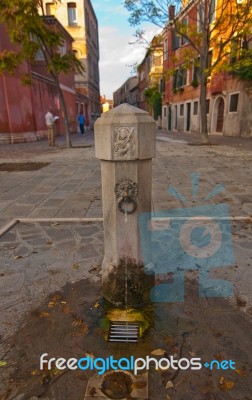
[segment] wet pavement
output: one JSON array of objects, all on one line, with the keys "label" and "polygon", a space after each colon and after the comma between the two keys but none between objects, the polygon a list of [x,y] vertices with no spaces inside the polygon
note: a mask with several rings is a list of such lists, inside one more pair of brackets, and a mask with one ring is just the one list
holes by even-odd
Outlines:
[{"label": "wet pavement", "polygon": [[[0,146],[1,163],[20,162],[48,162],[47,166],[35,171],[0,172],[0,229],[13,219],[28,218],[30,222],[19,222],[0,237],[0,295],[1,313],[0,366],[0,375],[0,399],[11,400],[63,399],[74,400],[84,399],[88,380],[93,374],[89,371],[39,371],[39,356],[46,351],[53,357],[82,357],[87,354],[97,357],[106,357],[112,354],[118,358],[132,356],[145,357],[157,349],[162,349],[164,356],[201,357],[203,361],[233,359],[236,363],[236,369],[225,371],[204,369],[200,371],[155,371],[153,365],[149,373],[149,399],[176,400],[204,399],[223,400],[252,400],[250,351],[252,303],[251,286],[252,232],[251,223],[252,209],[252,164],[251,141],[247,140],[240,146],[235,139],[231,141],[215,138],[219,144],[214,146],[190,146],[196,142],[198,137],[157,132],[157,156],[153,163],[153,211],[201,206],[206,204],[205,198],[217,184],[224,184],[225,191],[208,200],[207,204],[212,206],[224,202],[229,208],[229,216],[244,218],[231,221],[235,263],[222,268],[211,270],[212,278],[228,280],[235,288],[231,299],[209,298],[199,298],[198,271],[186,271],[184,303],[154,303],[148,312],[152,322],[147,332],[140,340],[139,345],[112,344],[104,340],[105,330],[103,319],[106,309],[101,296],[101,266],[103,250],[103,237],[102,222],[56,221],[39,222],[38,218],[83,218],[102,217],[100,172],[99,161],[94,158],[93,138],[91,131],[86,139],[74,135],[73,142],[75,149],[64,149],[62,139],[58,139],[56,148],[48,148],[45,141],[27,144]],[[197,200],[192,195],[192,173],[200,173]],[[184,204],[179,198],[166,191],[171,184],[187,200]]]}]

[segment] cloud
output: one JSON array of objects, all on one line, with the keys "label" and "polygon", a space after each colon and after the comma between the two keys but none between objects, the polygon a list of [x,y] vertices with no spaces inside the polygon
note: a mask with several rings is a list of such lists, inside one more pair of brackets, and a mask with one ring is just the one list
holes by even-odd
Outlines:
[{"label": "cloud", "polygon": [[[127,30],[127,32],[115,26],[100,26],[99,30],[100,48],[100,77],[101,95],[105,94],[107,98],[111,98],[114,91],[119,87],[130,77],[131,69],[128,65],[134,64],[135,62],[140,63],[144,57],[146,50],[142,45],[130,45],[129,42],[135,41],[132,34],[133,30]],[[152,27],[151,29],[148,29],[147,40],[151,40],[158,30]]]}]

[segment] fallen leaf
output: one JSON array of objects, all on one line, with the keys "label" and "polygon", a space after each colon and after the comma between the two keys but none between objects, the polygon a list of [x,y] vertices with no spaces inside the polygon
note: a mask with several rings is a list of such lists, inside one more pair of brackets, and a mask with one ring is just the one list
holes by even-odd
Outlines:
[{"label": "fallen leaf", "polygon": [[174,385],[172,381],[167,381],[166,385],[166,389],[169,389],[174,387]]},{"label": "fallen leaf", "polygon": [[50,375],[54,375],[52,376],[62,374],[62,370],[60,370],[55,367],[55,369],[54,367],[51,371],[50,369],[50,373],[49,371]]},{"label": "fallen leaf", "polygon": [[81,318],[77,318],[73,320],[72,325],[72,326],[77,328],[78,329],[71,333],[72,336],[80,336],[86,334],[88,332],[88,328],[87,326]]},{"label": "fallen leaf", "polygon": [[53,226],[57,226],[61,224],[57,222],[56,222],[50,225]]},{"label": "fallen leaf", "polygon": [[31,373],[32,376],[36,376],[39,375],[39,371],[37,370],[33,370]]},{"label": "fallen leaf", "polygon": [[219,388],[224,391],[229,390],[231,390],[234,386],[234,381],[227,380],[226,378],[222,376],[220,379],[219,384]]},{"label": "fallen leaf", "polygon": [[73,264],[72,268],[78,270],[79,269],[79,265],[77,264]]},{"label": "fallen leaf", "polygon": [[7,364],[7,362],[2,360],[0,360],[0,367],[8,365]]},{"label": "fallen leaf", "polygon": [[46,318],[50,316],[50,314],[48,312],[44,311],[40,313],[40,317]]},{"label": "fallen leaf", "polygon": [[48,245],[52,245],[54,243],[52,241],[48,241],[46,242]]},{"label": "fallen leaf", "polygon": [[63,308],[63,312],[66,314],[72,313],[71,312],[70,308],[71,307],[67,306]]},{"label": "fallen leaf", "polygon": [[101,305],[97,302],[94,307],[97,308]]},{"label": "fallen leaf", "polygon": [[67,304],[67,302],[65,301],[61,301],[61,304]]},{"label": "fallen leaf", "polygon": [[165,354],[166,351],[162,349],[158,349],[154,350],[150,353],[153,355],[159,356],[160,354],[160,356]]},{"label": "fallen leaf", "polygon": [[19,255],[15,256],[14,255],[14,259],[19,259],[24,257],[20,255]]},{"label": "fallen leaf", "polygon": [[55,302],[51,301],[48,303],[48,307],[51,308],[52,308],[57,304]]},{"label": "fallen leaf", "polygon": [[84,323],[83,319],[79,318],[77,318],[73,320],[72,325],[72,326],[77,327],[82,326]]},{"label": "fallen leaf", "polygon": [[235,373],[239,375],[240,376],[246,376],[247,374],[245,370],[244,369],[240,370],[239,369],[235,369]]}]

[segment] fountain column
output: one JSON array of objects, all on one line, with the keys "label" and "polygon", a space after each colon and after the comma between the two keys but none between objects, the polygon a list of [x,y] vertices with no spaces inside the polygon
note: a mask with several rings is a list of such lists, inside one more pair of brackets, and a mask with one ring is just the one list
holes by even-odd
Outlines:
[{"label": "fountain column", "polygon": [[96,122],[94,127],[95,137],[95,149],[96,155],[101,161],[102,195],[104,226],[104,240],[105,250],[102,268],[103,288],[103,295],[111,304],[121,307],[130,306],[137,307],[149,303],[149,291],[153,283],[153,276],[145,274],[138,225],[138,217],[139,213],[151,211],[152,171],[152,158],[155,157],[156,129],[155,121],[147,112],[127,104],[121,105],[103,114]]}]

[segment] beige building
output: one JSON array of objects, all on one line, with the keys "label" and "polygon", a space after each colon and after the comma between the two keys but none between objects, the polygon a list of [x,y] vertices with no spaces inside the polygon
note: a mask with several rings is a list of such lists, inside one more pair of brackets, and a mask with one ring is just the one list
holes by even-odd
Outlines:
[{"label": "beige building", "polygon": [[138,80],[137,76],[134,76],[127,79],[120,88],[117,89],[113,94],[114,107],[115,107],[123,103],[127,103],[134,106],[138,107]]},{"label": "beige building", "polygon": [[49,15],[54,15],[61,23],[74,39],[73,45],[73,49],[79,59],[85,67],[85,72],[81,74],[75,74],[75,90],[87,97],[87,102],[83,103],[77,103],[77,111],[83,110],[86,117],[86,124],[92,127],[95,120],[101,113],[100,104],[99,75],[99,65],[98,67],[99,58],[98,22],[90,0],[76,0],[72,2],[64,0],[56,4],[49,0],[43,0],[44,10],[44,14]]}]

